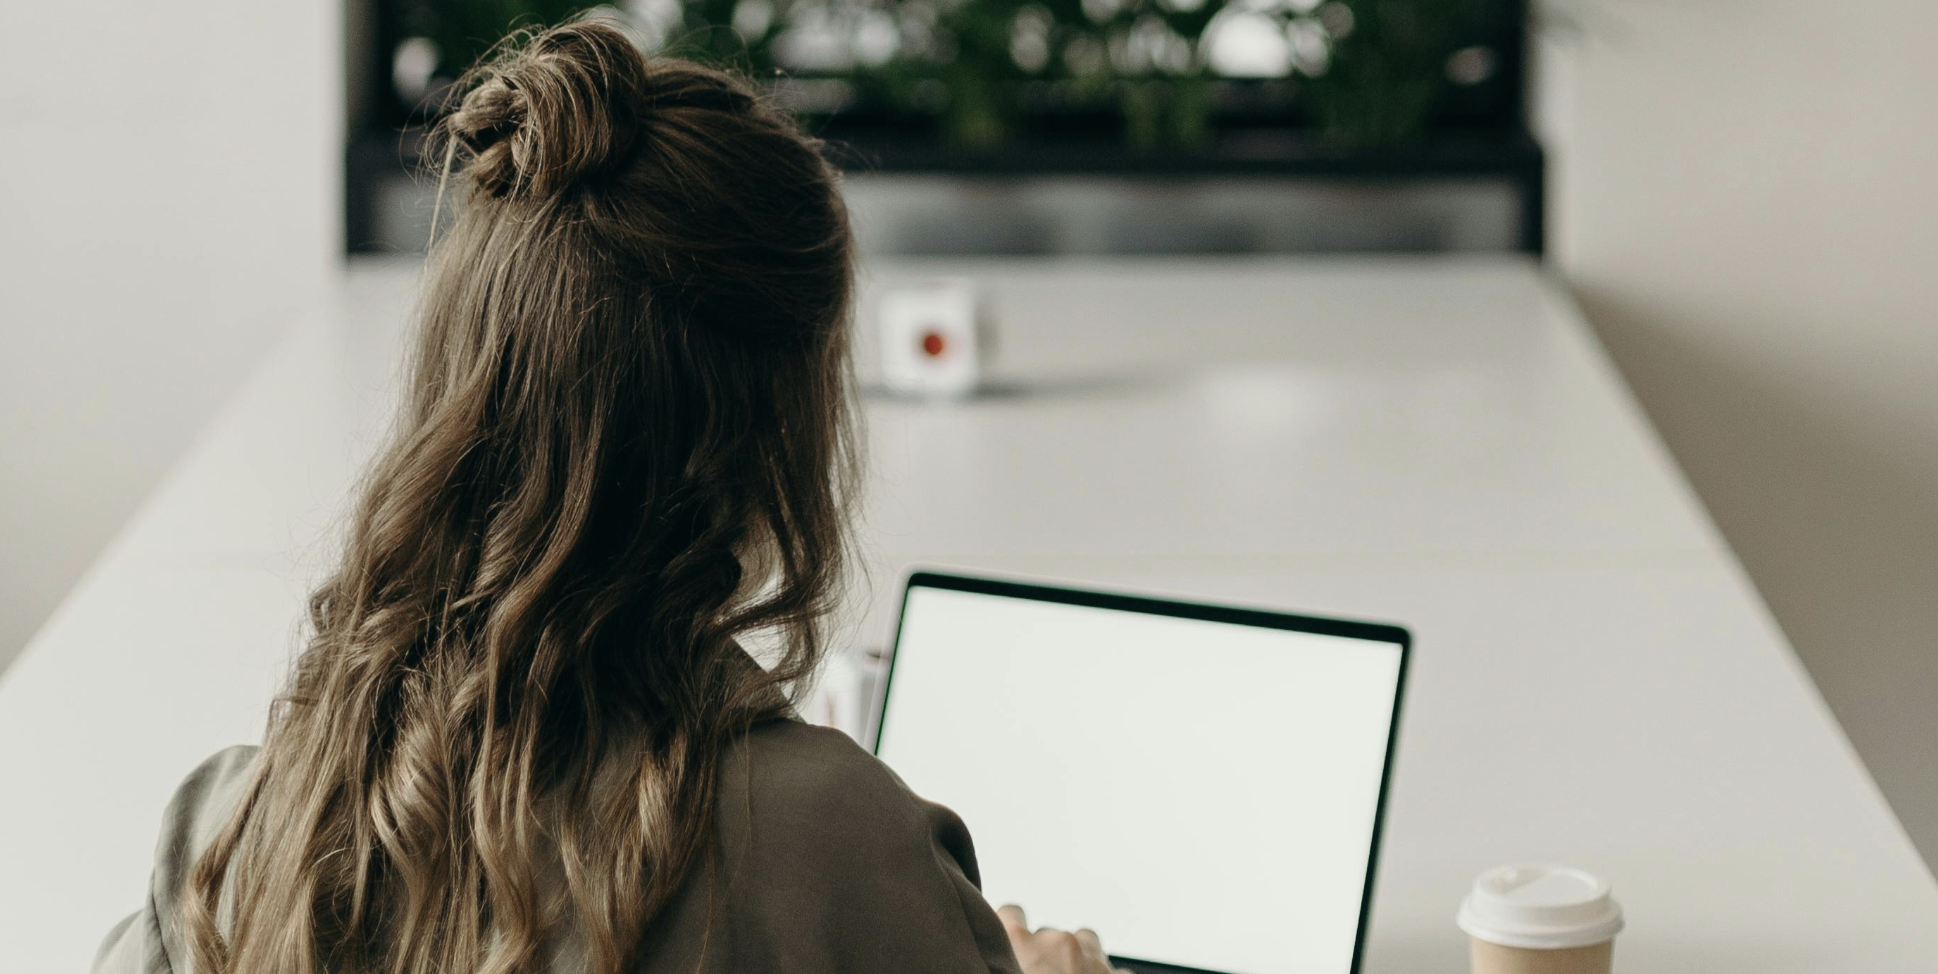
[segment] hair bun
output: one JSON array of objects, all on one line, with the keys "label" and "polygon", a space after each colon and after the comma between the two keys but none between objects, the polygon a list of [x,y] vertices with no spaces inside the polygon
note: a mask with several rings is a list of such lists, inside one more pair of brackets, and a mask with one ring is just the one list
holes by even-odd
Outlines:
[{"label": "hair bun", "polygon": [[443,124],[451,140],[469,156],[462,166],[478,190],[499,197],[529,194],[544,197],[559,195],[581,180],[607,170],[629,153],[637,127],[638,93],[643,89],[643,56],[628,36],[615,26],[595,21],[581,21],[509,41],[497,55],[468,74],[459,87],[467,92]]}]

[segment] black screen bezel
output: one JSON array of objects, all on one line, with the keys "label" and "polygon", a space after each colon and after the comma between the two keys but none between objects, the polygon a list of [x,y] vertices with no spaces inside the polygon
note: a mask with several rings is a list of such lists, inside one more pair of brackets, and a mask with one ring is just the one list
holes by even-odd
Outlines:
[{"label": "black screen bezel", "polygon": [[[1304,615],[1262,609],[1210,604],[1142,595],[1112,593],[1031,582],[963,575],[930,570],[915,570],[908,575],[897,611],[895,631],[884,662],[881,688],[876,695],[870,739],[871,752],[879,757],[881,740],[886,728],[887,709],[909,597],[916,588],[928,588],[1315,634],[1351,638],[1398,645],[1400,657],[1390,721],[1349,974],[1360,974],[1366,945],[1387,801],[1396,754],[1400,717],[1411,656],[1412,636],[1403,626]],[[1111,961],[1148,974],[1221,974],[1213,971],[1116,956]]]}]

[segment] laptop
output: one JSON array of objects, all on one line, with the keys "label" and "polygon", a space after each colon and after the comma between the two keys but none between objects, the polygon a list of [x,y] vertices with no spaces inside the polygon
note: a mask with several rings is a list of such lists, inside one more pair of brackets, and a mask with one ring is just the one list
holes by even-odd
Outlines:
[{"label": "laptop", "polygon": [[918,571],[908,579],[875,724],[874,751],[919,794],[959,812],[973,835],[985,894],[993,905],[1020,903],[1035,926],[1096,929],[1117,965],[1144,974],[1354,974],[1360,969],[1410,635],[1394,626]]}]

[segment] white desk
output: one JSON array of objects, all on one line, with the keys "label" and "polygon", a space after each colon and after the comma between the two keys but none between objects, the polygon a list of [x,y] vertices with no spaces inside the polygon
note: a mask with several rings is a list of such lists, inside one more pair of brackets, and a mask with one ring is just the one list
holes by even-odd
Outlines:
[{"label": "white desk", "polygon": [[[1529,265],[1510,260],[1353,260],[994,262],[877,266],[869,281],[970,272],[996,295],[1009,393],[950,408],[877,401],[870,406],[872,479],[862,542],[874,577],[858,638],[882,640],[897,571],[913,560],[1408,623],[1417,637],[1366,970],[1396,974],[1463,970],[1463,942],[1451,915],[1470,875],[1502,860],[1557,857],[1610,874],[1632,920],[1616,951],[1621,971],[1919,972],[1938,969],[1938,891],[1769,617],[1570,305]],[[191,764],[223,744],[254,738],[292,642],[305,590],[328,553],[323,533],[385,414],[394,339],[412,275],[408,265],[359,265],[340,307],[299,329],[209,430],[0,683],[0,960],[9,971],[78,969],[110,922],[138,904],[160,803]]]}]

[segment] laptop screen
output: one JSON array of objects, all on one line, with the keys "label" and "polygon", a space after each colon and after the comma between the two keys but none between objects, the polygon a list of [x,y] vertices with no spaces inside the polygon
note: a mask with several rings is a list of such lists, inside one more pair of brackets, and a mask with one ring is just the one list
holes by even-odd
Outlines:
[{"label": "laptop screen", "polygon": [[958,811],[971,829],[988,900],[1022,904],[1034,925],[1095,928],[1112,955],[1229,974],[1346,974],[1355,969],[1408,636],[1397,628],[919,574],[906,593],[878,734],[877,752],[918,794]]}]

